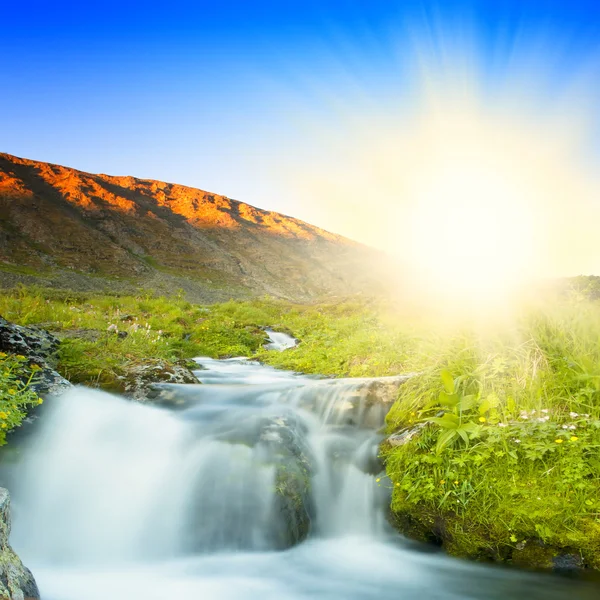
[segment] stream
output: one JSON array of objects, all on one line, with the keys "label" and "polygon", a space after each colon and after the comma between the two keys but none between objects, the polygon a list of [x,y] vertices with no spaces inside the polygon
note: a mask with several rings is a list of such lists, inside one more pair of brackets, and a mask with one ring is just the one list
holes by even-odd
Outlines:
[{"label": "stream", "polygon": [[52,401],[34,435],[27,439],[18,467],[4,475],[13,498],[13,547],[36,577],[43,600],[294,599],[363,599],[400,598],[407,600],[600,598],[599,588],[590,582],[460,561],[405,540],[393,531],[386,520],[389,491],[377,460],[379,438],[373,425],[385,414],[369,400],[365,380],[328,380],[282,371],[244,359],[198,359],[198,385],[158,385],[154,404],[135,403],[107,393],[79,387]]}]

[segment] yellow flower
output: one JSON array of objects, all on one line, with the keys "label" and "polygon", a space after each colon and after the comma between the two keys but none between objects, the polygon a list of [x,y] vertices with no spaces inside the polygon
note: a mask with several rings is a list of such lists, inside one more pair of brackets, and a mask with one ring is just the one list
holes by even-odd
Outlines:
[{"label": "yellow flower", "polygon": [[442,485],[446,483],[445,480],[441,480],[440,483]]},{"label": "yellow flower", "polygon": [[400,485],[400,483],[398,482],[394,485],[397,487],[401,486]]},{"label": "yellow flower", "polygon": [[563,443],[563,440],[559,438],[555,440],[555,443],[559,444]]},{"label": "yellow flower", "polygon": [[0,358],[5,358],[7,356],[6,353],[2,352],[0,352]]},{"label": "yellow flower", "polygon": [[571,436],[570,441],[573,442],[577,441],[578,439],[578,437],[576,436]]},{"label": "yellow flower", "polygon": [[5,429],[7,428],[7,425],[4,421],[0,426],[0,428]]},{"label": "yellow flower", "polygon": [[6,419],[8,415],[7,414],[6,412],[2,411],[0,411],[0,418],[2,419]]},{"label": "yellow flower", "polygon": [[459,483],[458,479],[457,481],[456,479],[454,482],[455,485],[458,485]]},{"label": "yellow flower", "polygon": [[39,398],[37,404],[40,405],[43,403],[43,399],[41,398]]},{"label": "yellow flower", "polygon": [[19,355],[21,354],[17,355],[16,354],[16,359],[19,360],[25,360],[26,357],[23,355]]},{"label": "yellow flower", "polygon": [[375,481],[378,483],[381,481],[380,477],[379,479],[378,477]]},{"label": "yellow flower", "polygon": [[483,423],[486,422],[486,418],[484,417],[479,417],[479,422]]},{"label": "yellow flower", "polygon": [[16,394],[16,390],[13,388],[9,389],[8,388],[8,393],[12,395],[15,395]]}]

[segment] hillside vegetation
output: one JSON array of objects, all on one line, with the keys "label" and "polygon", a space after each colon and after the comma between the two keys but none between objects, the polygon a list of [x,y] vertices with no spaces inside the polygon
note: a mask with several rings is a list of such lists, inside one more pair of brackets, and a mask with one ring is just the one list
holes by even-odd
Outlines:
[{"label": "hillside vegetation", "polygon": [[192,301],[205,302],[265,295],[307,300],[329,295],[376,291],[385,285],[385,259],[380,253],[352,241],[291,217],[257,208],[224,196],[185,186],[158,181],[87,173],[66,167],[0,154],[0,287],[13,287],[17,283],[38,284],[51,287],[105,292],[118,290],[135,294],[140,289],[167,294],[181,288]]}]

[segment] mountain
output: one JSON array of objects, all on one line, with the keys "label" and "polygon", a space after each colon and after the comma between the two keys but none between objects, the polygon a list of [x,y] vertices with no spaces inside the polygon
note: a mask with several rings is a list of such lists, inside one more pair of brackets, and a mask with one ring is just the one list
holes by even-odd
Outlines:
[{"label": "mountain", "polygon": [[186,186],[151,180],[86,173],[71,168],[0,154],[0,286],[7,287],[23,282],[80,290],[116,290],[124,292],[147,290],[169,293],[182,289],[192,301],[210,301],[267,294],[294,300],[304,301],[326,296],[376,291],[384,278],[377,276],[385,259],[377,251],[294,218],[268,211],[219,195]]}]

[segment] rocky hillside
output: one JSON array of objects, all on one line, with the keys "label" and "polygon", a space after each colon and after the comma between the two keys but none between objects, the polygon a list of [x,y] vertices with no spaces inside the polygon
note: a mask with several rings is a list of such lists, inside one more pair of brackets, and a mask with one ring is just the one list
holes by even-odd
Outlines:
[{"label": "rocky hillside", "polygon": [[117,290],[128,292],[142,288],[168,293],[182,288],[191,300],[204,301],[265,294],[300,300],[365,291],[374,291],[383,279],[374,275],[383,258],[371,249],[293,218],[197,189],[159,181],[85,173],[71,168],[0,154],[0,286],[8,287],[20,282],[83,290]]}]

